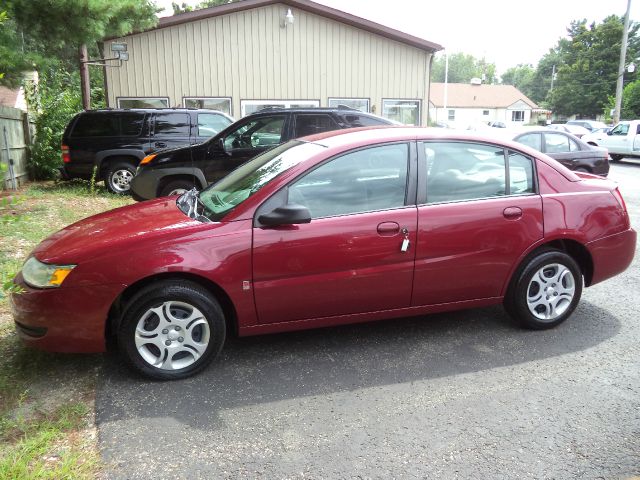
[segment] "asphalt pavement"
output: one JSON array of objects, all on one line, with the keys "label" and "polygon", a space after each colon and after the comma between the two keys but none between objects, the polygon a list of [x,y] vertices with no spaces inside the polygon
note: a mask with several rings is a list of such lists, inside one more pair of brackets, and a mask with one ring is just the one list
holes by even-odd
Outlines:
[{"label": "asphalt pavement", "polygon": [[[633,265],[622,275],[585,290],[580,306],[569,320],[551,331],[533,332],[515,327],[501,307],[482,309],[303,332],[229,340],[219,361],[194,378],[166,383],[145,380],[130,373],[115,357],[106,356],[96,400],[100,450],[106,463],[106,477],[116,479],[224,478],[325,479],[359,478],[500,479],[626,479],[640,474],[640,257],[636,256]],[[640,162],[613,163],[610,178],[619,183],[636,229],[640,228]]]}]

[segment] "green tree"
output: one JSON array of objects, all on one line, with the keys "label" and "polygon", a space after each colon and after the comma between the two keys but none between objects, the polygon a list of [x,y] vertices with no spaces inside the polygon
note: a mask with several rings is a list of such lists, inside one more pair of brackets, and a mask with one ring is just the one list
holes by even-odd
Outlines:
[{"label": "green tree", "polygon": [[173,14],[175,15],[201,9],[208,8],[225,4],[237,2],[243,0],[206,0],[201,2],[196,6],[190,6],[184,2],[180,3],[172,2]]},{"label": "green tree", "polygon": [[[587,25],[586,20],[572,22],[568,30],[568,38],[560,39],[555,49],[558,61],[556,68],[557,76],[553,91],[549,92],[547,99],[550,107],[556,112],[563,115],[571,115],[576,114],[583,117],[593,117],[602,113],[608,105],[609,97],[615,93],[623,24],[623,18],[613,15],[604,19],[602,23]],[[630,27],[627,58],[634,59],[640,54],[640,39],[638,35],[639,24],[632,23]],[[635,81],[635,74],[625,74],[625,81]]]},{"label": "green tree", "polygon": [[507,69],[501,77],[502,84],[513,85],[530,98],[533,86],[532,84],[536,71],[532,65],[526,64],[520,64],[515,67]]},{"label": "green tree", "polygon": [[[496,82],[496,73],[495,64],[486,62],[485,59],[478,59],[472,55],[463,53],[454,53],[449,55],[448,75],[447,78],[448,83],[469,83],[472,78],[484,78],[484,83],[491,84]],[[446,58],[444,54],[439,54],[435,58],[433,63],[431,77],[433,82],[445,82],[445,74]]]}]

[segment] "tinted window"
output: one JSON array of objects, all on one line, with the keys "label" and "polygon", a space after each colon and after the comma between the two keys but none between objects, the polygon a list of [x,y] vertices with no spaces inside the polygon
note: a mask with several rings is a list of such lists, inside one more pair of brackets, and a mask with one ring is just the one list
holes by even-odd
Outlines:
[{"label": "tinted window", "polygon": [[188,137],[190,132],[190,122],[188,114],[178,113],[158,113],[155,118],[155,124],[154,133],[156,136],[163,135],[186,136]]},{"label": "tinted window", "polygon": [[285,117],[281,115],[272,117],[261,117],[244,124],[238,128],[224,139],[224,143],[225,149],[230,150],[242,148],[255,148],[265,146],[272,146],[281,143]]},{"label": "tinted window", "polygon": [[520,143],[531,147],[539,151],[542,151],[541,144],[541,135],[536,133],[537,134],[529,134],[520,136],[516,140]]},{"label": "tinted window", "polygon": [[389,123],[381,119],[376,118],[363,115],[352,115],[350,114],[345,116],[344,118],[347,124],[348,123],[350,127],[361,127],[372,126],[389,125]]},{"label": "tinted window", "polygon": [[300,114],[296,116],[296,124],[294,138],[296,138],[323,132],[339,129],[338,124],[327,114]]},{"label": "tinted window", "polygon": [[316,218],[404,207],[408,164],[408,144],[397,144],[376,147],[349,153],[324,164],[294,183],[289,188],[289,202],[306,206],[311,212],[312,218]]},{"label": "tinted window", "polygon": [[197,115],[198,127],[198,136],[203,137],[209,137],[213,136],[231,124],[231,121],[227,118],[221,115],[213,114],[201,113]]},{"label": "tinted window", "polygon": [[427,203],[446,202],[499,196],[506,194],[506,172],[503,148],[480,144],[433,142],[424,144],[428,168],[427,177]]},{"label": "tinted window", "polygon": [[569,138],[565,135],[553,133],[545,133],[545,149],[546,153],[561,153],[570,151],[569,148]]},{"label": "tinted window", "polygon": [[79,117],[74,127],[72,137],[93,137],[116,136],[124,135],[129,136],[135,136],[140,135],[144,122],[144,113],[140,112],[118,112],[114,113],[94,113],[84,114]]},{"label": "tinted window", "polygon": [[509,151],[509,191],[510,195],[519,194],[534,193],[533,168],[533,164],[530,158],[518,153],[511,151]]}]

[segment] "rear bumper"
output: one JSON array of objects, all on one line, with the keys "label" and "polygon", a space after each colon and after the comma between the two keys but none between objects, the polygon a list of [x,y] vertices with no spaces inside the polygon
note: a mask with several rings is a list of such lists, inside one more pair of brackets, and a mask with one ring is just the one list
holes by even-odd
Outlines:
[{"label": "rear bumper", "polygon": [[92,165],[79,165],[66,164],[59,168],[59,170],[63,179],[68,180],[75,178],[90,180],[92,175]]},{"label": "rear bumper", "polygon": [[46,289],[34,289],[24,285],[19,274],[16,281],[25,291],[10,296],[10,302],[18,335],[25,344],[38,349],[55,352],[80,353],[104,352],[106,348],[105,335],[105,327],[111,305],[123,287],[119,285],[109,285],[86,287]]},{"label": "rear bumper", "polygon": [[591,254],[594,266],[593,277],[590,285],[596,284],[614,276],[622,272],[627,269],[633,260],[635,254],[637,238],[636,231],[631,228],[626,231],[585,244]]}]

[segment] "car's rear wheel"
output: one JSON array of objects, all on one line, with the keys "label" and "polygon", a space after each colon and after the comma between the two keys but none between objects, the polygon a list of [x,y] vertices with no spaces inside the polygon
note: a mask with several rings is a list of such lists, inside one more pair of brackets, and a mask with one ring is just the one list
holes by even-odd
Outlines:
[{"label": "car's rear wheel", "polygon": [[131,180],[132,180],[135,174],[136,167],[131,163],[124,161],[118,161],[110,164],[106,170],[105,181],[106,188],[111,192],[117,194],[125,194],[129,193]]},{"label": "car's rear wheel", "polygon": [[194,188],[194,182],[188,180],[182,179],[171,181],[164,186],[162,188],[159,196],[168,196],[180,194],[185,193],[185,192]]},{"label": "car's rear wheel", "polygon": [[582,291],[582,274],[580,268],[573,258],[563,252],[555,250],[547,250],[537,254],[527,262],[524,268],[520,270],[509,289],[505,298],[505,306],[510,315],[524,326],[533,329],[544,329],[551,328],[563,322],[572,314],[580,299]]},{"label": "car's rear wheel", "polygon": [[617,154],[610,154],[610,157],[612,161],[616,162],[620,161],[623,157],[623,155]]},{"label": "car's rear wheel", "polygon": [[197,284],[183,280],[171,280],[148,286],[137,293],[127,304],[118,333],[119,348],[125,359],[133,369],[148,377],[165,380],[185,378],[202,370],[218,355],[223,345],[226,334],[224,314],[219,304],[206,289]]}]

